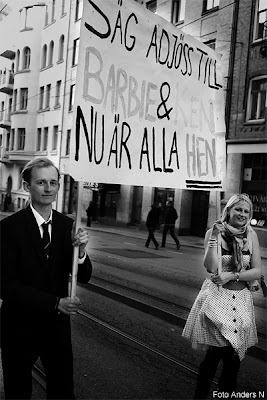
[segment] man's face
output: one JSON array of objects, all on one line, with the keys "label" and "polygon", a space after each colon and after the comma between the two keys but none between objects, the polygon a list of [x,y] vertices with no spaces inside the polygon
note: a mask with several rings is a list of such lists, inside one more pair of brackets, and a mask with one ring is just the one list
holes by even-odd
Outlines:
[{"label": "man's face", "polygon": [[52,166],[47,167],[41,167],[43,168],[34,167],[31,174],[31,179],[30,184],[24,182],[24,188],[30,193],[31,197],[32,204],[40,207],[50,205],[55,199],[58,192],[59,188],[58,174],[56,168]]}]

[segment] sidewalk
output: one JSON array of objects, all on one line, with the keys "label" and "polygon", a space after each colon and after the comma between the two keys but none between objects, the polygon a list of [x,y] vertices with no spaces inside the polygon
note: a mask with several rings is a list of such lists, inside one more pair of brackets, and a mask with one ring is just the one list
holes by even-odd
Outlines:
[{"label": "sidewalk", "polygon": [[[103,225],[93,221],[92,226],[87,229],[110,233],[132,237],[141,239],[145,241],[148,235],[147,231],[143,229],[139,229],[138,227],[134,226],[127,226],[123,227]],[[195,236],[180,236],[179,234],[179,239],[181,246],[201,248],[204,248],[204,238],[199,237]],[[267,248],[261,247],[261,259],[267,259]],[[8,216],[12,214],[12,213],[0,211],[0,219]],[[82,226],[86,228],[86,222],[82,220]]]}]

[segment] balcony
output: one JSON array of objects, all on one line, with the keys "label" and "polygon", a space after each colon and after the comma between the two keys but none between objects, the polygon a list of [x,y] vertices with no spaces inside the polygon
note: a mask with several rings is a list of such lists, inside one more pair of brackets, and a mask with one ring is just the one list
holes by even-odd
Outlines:
[{"label": "balcony", "polygon": [[9,129],[11,128],[11,111],[9,110],[4,111],[0,112],[0,128]]},{"label": "balcony", "polygon": [[15,58],[15,52],[11,50],[7,50],[9,49],[6,50],[2,53],[0,55],[1,56],[9,59],[12,60]]},{"label": "balcony", "polygon": [[0,75],[0,92],[5,93],[9,95],[12,95],[13,91],[14,81],[14,74],[9,70],[4,70]]}]

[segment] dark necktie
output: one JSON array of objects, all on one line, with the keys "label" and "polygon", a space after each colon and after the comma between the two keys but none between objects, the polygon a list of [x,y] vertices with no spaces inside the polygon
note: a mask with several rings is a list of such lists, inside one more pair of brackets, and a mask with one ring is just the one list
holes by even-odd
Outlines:
[{"label": "dark necktie", "polygon": [[50,246],[50,237],[48,229],[49,225],[52,222],[48,221],[50,222],[44,223],[41,225],[43,229],[43,239],[42,237],[43,246],[47,259],[49,258]]}]

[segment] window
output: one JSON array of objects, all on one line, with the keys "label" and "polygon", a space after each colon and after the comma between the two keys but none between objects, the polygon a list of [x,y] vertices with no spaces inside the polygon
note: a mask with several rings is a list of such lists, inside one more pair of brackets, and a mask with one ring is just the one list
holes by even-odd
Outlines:
[{"label": "window", "polygon": [[55,0],[52,0],[52,11],[51,22],[55,21]]},{"label": "window", "polygon": [[219,6],[219,0],[204,0],[203,5],[203,12],[214,9],[215,8]]},{"label": "window", "polygon": [[58,126],[54,126],[53,131],[53,137],[52,146],[52,150],[57,150],[58,136]]},{"label": "window", "polygon": [[244,167],[243,174],[242,191],[248,194],[253,204],[253,217],[256,221],[257,226],[266,227],[267,207],[267,192],[266,188],[267,170],[267,154],[261,153],[257,153],[253,154],[243,154],[243,165]]},{"label": "window", "polygon": [[267,106],[267,98],[266,94],[267,90],[267,76],[265,77],[259,77],[251,79],[249,87],[247,110],[246,121],[260,120],[265,120],[265,109]]},{"label": "window", "polygon": [[72,111],[74,104],[75,87],[75,84],[74,84],[70,86],[70,92],[69,107],[69,111]]},{"label": "window", "polygon": [[10,147],[10,131],[7,131],[6,140],[6,151],[9,151]]},{"label": "window", "polygon": [[40,98],[39,109],[42,110],[44,106],[44,86],[42,87],[40,87]]},{"label": "window", "polygon": [[152,1],[148,1],[146,4],[146,8],[151,11],[151,12],[156,13],[157,7],[157,1],[155,0],[150,0]]},{"label": "window", "polygon": [[20,52],[21,51],[17,50],[16,65],[16,70],[19,71],[20,61]]},{"label": "window", "polygon": [[48,142],[48,127],[45,127],[44,130],[44,135],[43,150],[45,151],[47,150]]},{"label": "window", "polygon": [[176,24],[184,20],[185,16],[185,1],[187,0],[173,0],[172,5],[172,23],[175,24]]},{"label": "window", "polygon": [[45,26],[49,25],[48,24],[48,6],[46,6],[45,19]]},{"label": "window", "polygon": [[60,96],[61,84],[61,80],[59,81],[57,81],[56,86],[55,104],[55,108],[57,106],[60,106]]},{"label": "window", "polygon": [[216,39],[214,39],[210,40],[203,43],[212,49],[215,50],[216,44]]},{"label": "window", "polygon": [[13,100],[14,98],[13,103],[13,112],[15,112],[17,107],[17,89],[15,89],[13,95]]},{"label": "window", "polygon": [[10,150],[14,150],[15,140],[15,129],[11,129],[11,137]]},{"label": "window", "polygon": [[53,63],[53,57],[54,47],[54,43],[55,42],[51,41],[49,47],[49,53],[48,66],[51,66]]},{"label": "window", "polygon": [[12,98],[10,98],[8,102],[8,111],[7,120],[10,121],[11,121],[12,106]]},{"label": "window", "polygon": [[81,20],[83,9],[83,5],[82,0],[76,0],[75,18],[75,21],[79,20],[80,18]]},{"label": "window", "polygon": [[45,108],[49,108],[50,107],[50,103],[51,89],[51,84],[50,84],[46,86],[46,101]]},{"label": "window", "polygon": [[28,88],[23,88],[21,89],[20,90],[20,110],[25,110],[27,109],[28,97]]},{"label": "window", "polygon": [[59,45],[58,60],[59,61],[63,60],[64,52],[64,35],[61,35],[61,36],[59,40]]},{"label": "window", "polygon": [[70,143],[71,133],[71,129],[69,129],[67,130],[66,145],[66,155],[69,155],[70,153]]},{"label": "window", "polygon": [[4,116],[4,101],[2,101],[1,104],[0,116],[0,120],[3,120]]},{"label": "window", "polygon": [[29,47],[25,47],[23,51],[23,69],[29,69],[30,67],[30,63],[31,51]]},{"label": "window", "polygon": [[65,0],[62,0],[61,7],[61,15],[64,15],[65,13]]},{"label": "window", "polygon": [[78,60],[79,44],[79,38],[77,39],[75,39],[73,43],[73,53],[72,62],[72,66],[74,66],[78,64]]},{"label": "window", "polygon": [[36,151],[40,151],[41,149],[41,144],[42,134],[42,130],[43,129],[39,128],[37,130],[37,138]]},{"label": "window", "polygon": [[45,68],[46,67],[47,55],[47,46],[46,43],[43,47],[42,52],[42,61],[41,68]]},{"label": "window", "polygon": [[255,20],[254,33],[254,40],[267,38],[267,0],[258,0],[256,10]]},{"label": "window", "polygon": [[25,144],[25,128],[18,128],[18,150],[24,150]]}]

